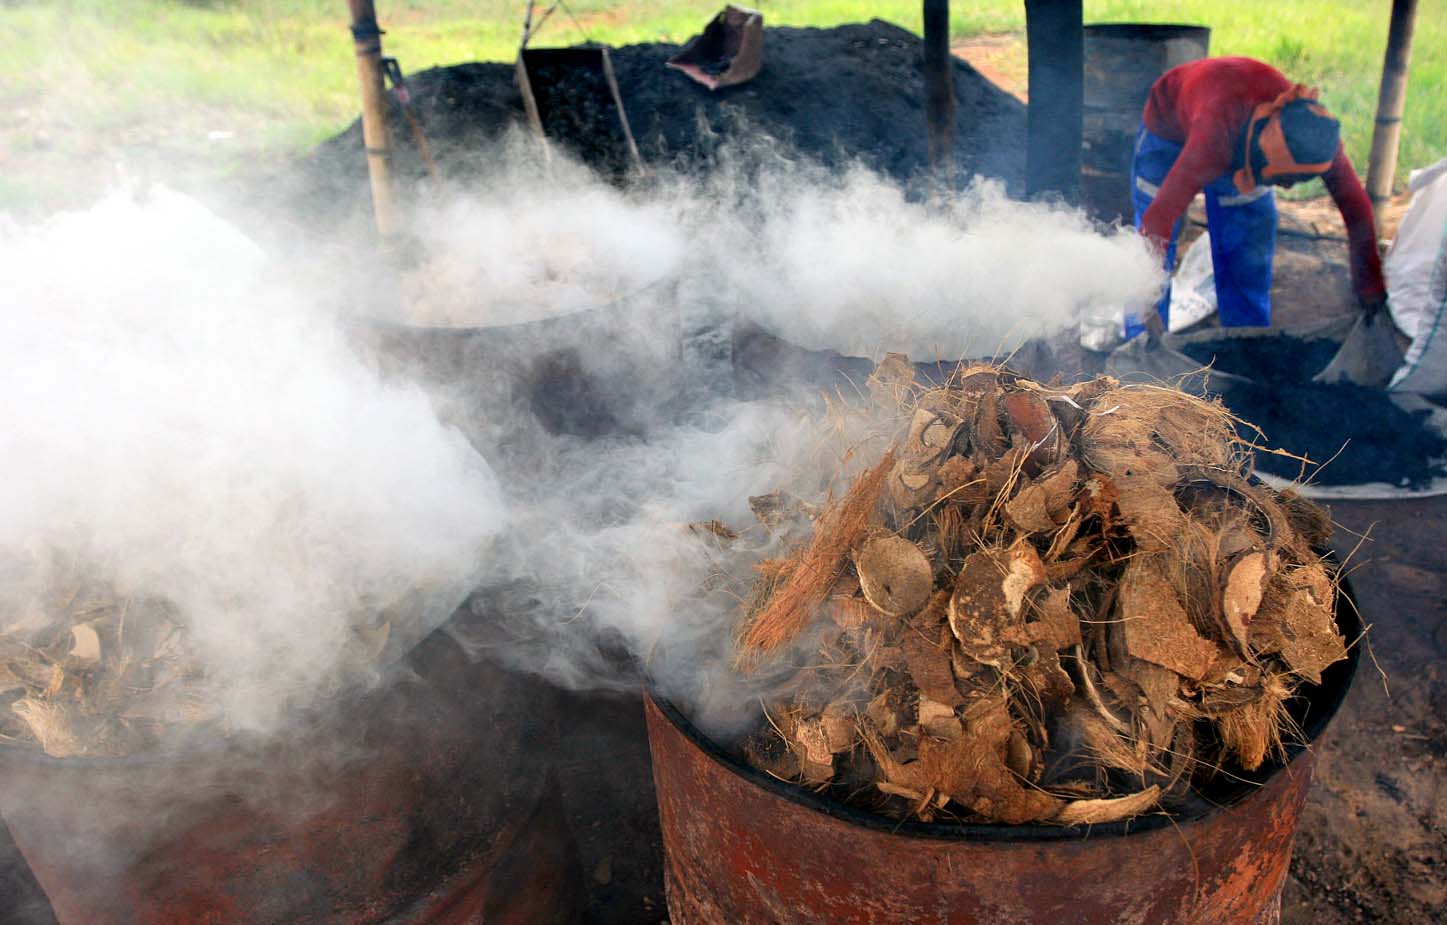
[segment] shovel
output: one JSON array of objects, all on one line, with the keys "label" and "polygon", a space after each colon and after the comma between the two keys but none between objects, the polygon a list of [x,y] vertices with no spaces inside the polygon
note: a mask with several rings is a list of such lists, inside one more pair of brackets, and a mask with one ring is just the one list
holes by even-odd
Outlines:
[{"label": "shovel", "polygon": [[1206,367],[1202,363],[1179,351],[1173,349],[1143,333],[1111,352],[1106,361],[1105,370],[1107,374],[1126,382],[1162,382],[1174,384],[1185,391],[1203,394],[1208,392],[1220,395],[1228,392],[1232,387],[1251,384],[1251,379]]},{"label": "shovel", "polygon": [[1385,312],[1379,310],[1363,314],[1357,319],[1336,355],[1326,368],[1312,378],[1314,382],[1323,383],[1349,382],[1366,388],[1381,388],[1386,386],[1403,361],[1403,356],[1397,344],[1393,327]]},{"label": "shovel", "polygon": [[1147,330],[1114,350],[1106,357],[1105,372],[1123,381],[1174,383],[1185,391],[1201,393],[1211,392],[1221,394],[1233,386],[1250,385],[1251,379],[1205,367],[1198,361],[1166,344],[1167,334],[1156,312],[1145,312]]},{"label": "shovel", "polygon": [[667,66],[681,71],[697,82],[712,90],[743,83],[753,78],[762,69],[763,17],[758,11],[729,5],[712,20],[701,34],[693,38],[675,55],[666,62]]}]

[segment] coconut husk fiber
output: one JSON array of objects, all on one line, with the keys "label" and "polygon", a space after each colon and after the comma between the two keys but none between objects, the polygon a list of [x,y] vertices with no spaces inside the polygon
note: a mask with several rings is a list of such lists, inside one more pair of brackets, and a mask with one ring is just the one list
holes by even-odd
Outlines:
[{"label": "coconut husk fiber", "polygon": [[739,617],[738,670],[770,679],[758,728],[741,746],[745,759],[777,776],[895,818],[1019,823],[1096,824],[1182,807],[1205,781],[1259,768],[1280,755],[1294,731],[1285,706],[1300,687],[1347,653],[1336,627],[1334,570],[1316,553],[1331,523],[1324,513],[1299,497],[1279,494],[1249,478],[1250,454],[1222,405],[1168,388],[1124,385],[1105,376],[1067,388],[1045,386],[992,366],[962,366],[941,387],[912,385],[905,358],[890,356],[869,382],[871,433],[884,426],[887,446],[834,501],[801,495],[787,507],[760,498],[754,506],[772,530],[791,517],[803,541],[766,564]]}]

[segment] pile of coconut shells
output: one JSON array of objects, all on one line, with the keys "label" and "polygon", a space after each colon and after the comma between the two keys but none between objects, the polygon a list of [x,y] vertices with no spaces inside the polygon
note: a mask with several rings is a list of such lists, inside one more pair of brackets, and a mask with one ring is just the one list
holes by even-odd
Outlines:
[{"label": "pile of coconut shells", "polygon": [[925,821],[1099,823],[1185,806],[1200,782],[1278,759],[1296,731],[1284,705],[1304,682],[1319,683],[1322,669],[1347,655],[1335,621],[1336,569],[1320,555],[1332,527],[1326,513],[1298,496],[1273,491],[1249,478],[1250,454],[1232,416],[1220,405],[1166,387],[1124,386],[1105,376],[1066,388],[1046,387],[993,366],[961,366],[943,387],[917,387],[907,358],[891,354],[868,382],[887,448],[832,498],[795,498],[781,492],[753,501],[766,528],[798,537],[785,554],[764,561],[739,618],[737,666],[746,675],[767,681],[761,725],[741,746],[747,761],[770,774],[892,817]]},{"label": "pile of coconut shells", "polygon": [[[106,576],[105,570],[53,552],[40,563],[19,563],[16,571],[43,576],[33,596],[0,602],[0,747],[43,752],[52,758],[119,757],[148,751],[200,732],[226,734],[224,712],[218,701],[218,683],[199,654],[186,615],[167,598],[137,592]],[[343,663],[375,664],[387,642],[391,623],[356,629]]]}]

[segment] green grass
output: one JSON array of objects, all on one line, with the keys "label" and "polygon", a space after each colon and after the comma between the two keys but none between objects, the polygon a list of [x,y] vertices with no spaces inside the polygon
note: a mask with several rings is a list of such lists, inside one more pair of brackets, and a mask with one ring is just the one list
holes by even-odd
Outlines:
[{"label": "green grass", "polygon": [[[356,112],[356,81],[343,0],[0,0],[0,209],[43,212],[89,198],[118,167],[200,176],[296,154],[347,124]],[[1087,21],[1167,21],[1205,23],[1213,27],[1212,53],[1250,55],[1274,63],[1295,79],[1320,86],[1326,104],[1343,119],[1350,155],[1366,162],[1390,4],[1388,0],[1239,2],[1235,0],[1086,0]],[[523,3],[498,0],[377,0],[387,48],[409,71],[472,60],[510,60],[517,44]],[[577,0],[554,16],[537,41],[565,45],[587,37],[612,43],[685,40],[722,5],[722,0],[627,3]],[[1429,163],[1447,154],[1447,123],[1440,116],[1447,93],[1447,4],[1431,0],[1419,10],[1400,162],[1403,168]],[[771,25],[827,25],[880,17],[919,31],[920,3],[786,0],[761,4]],[[951,27],[956,36],[1024,30],[1022,0],[956,0]]]}]

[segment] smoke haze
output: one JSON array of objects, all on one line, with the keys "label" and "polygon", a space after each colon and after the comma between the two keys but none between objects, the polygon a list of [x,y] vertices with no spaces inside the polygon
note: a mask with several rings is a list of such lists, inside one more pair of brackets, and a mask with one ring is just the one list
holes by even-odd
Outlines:
[{"label": "smoke haze", "polygon": [[285,268],[192,199],[157,189],[143,201],[120,192],[86,212],[61,215],[37,227],[11,230],[0,245],[6,337],[0,340],[0,390],[8,399],[0,441],[0,557],[15,578],[0,588],[0,609],[24,612],[53,551],[85,561],[101,576],[137,593],[164,596],[180,610],[227,719],[235,727],[268,731],[282,722],[285,711],[332,687],[355,628],[380,622],[382,612],[401,605],[390,631],[412,641],[445,618],[483,573],[485,544],[502,528],[506,517],[495,476],[459,434],[439,424],[422,390],[404,383],[384,384],[351,352],[330,316],[286,283]]},{"label": "smoke haze", "polygon": [[[349,636],[390,606],[420,610],[392,630],[412,639],[440,621],[473,585],[527,590],[494,598],[510,644],[473,644],[574,688],[636,683],[609,649],[645,656],[663,642],[700,649],[688,670],[722,654],[740,588],[715,580],[719,562],[685,525],[714,518],[748,526],[747,500],[807,470],[831,479],[855,435],[823,434],[818,403],[737,402],[730,395],[726,330],[744,319],[802,346],[867,356],[902,350],[918,359],[1005,355],[1025,338],[1067,330],[1083,310],[1149,298],[1160,283],[1155,261],[1136,235],[1097,230],[1073,210],[1008,201],[998,185],[982,181],[951,200],[920,201],[862,168],[833,174],[765,148],[735,155],[706,179],[659,173],[622,190],[513,136],[466,189],[435,190],[413,210],[410,237],[419,259],[396,285],[381,266],[355,260],[373,246],[312,229],[308,246],[284,246],[295,230],[266,226],[247,236],[179,193],[117,194],[88,211],[8,233],[0,270],[11,283],[0,382],[15,399],[0,445],[5,463],[0,553],[22,566],[43,549],[61,549],[98,563],[125,584],[171,597],[185,614],[233,725],[274,729],[291,706],[335,685]],[[498,364],[462,361],[465,381],[440,382],[379,373],[348,341],[342,314],[447,328],[504,328],[514,334]],[[554,357],[566,340],[581,369],[565,395],[545,376],[534,389],[582,406],[583,431],[544,426],[510,378]],[[327,279],[351,281],[341,301],[321,297]],[[703,364],[691,348],[701,339],[722,346]],[[533,335],[527,322],[552,317],[561,323]],[[576,313],[609,302],[611,313]]]}]

